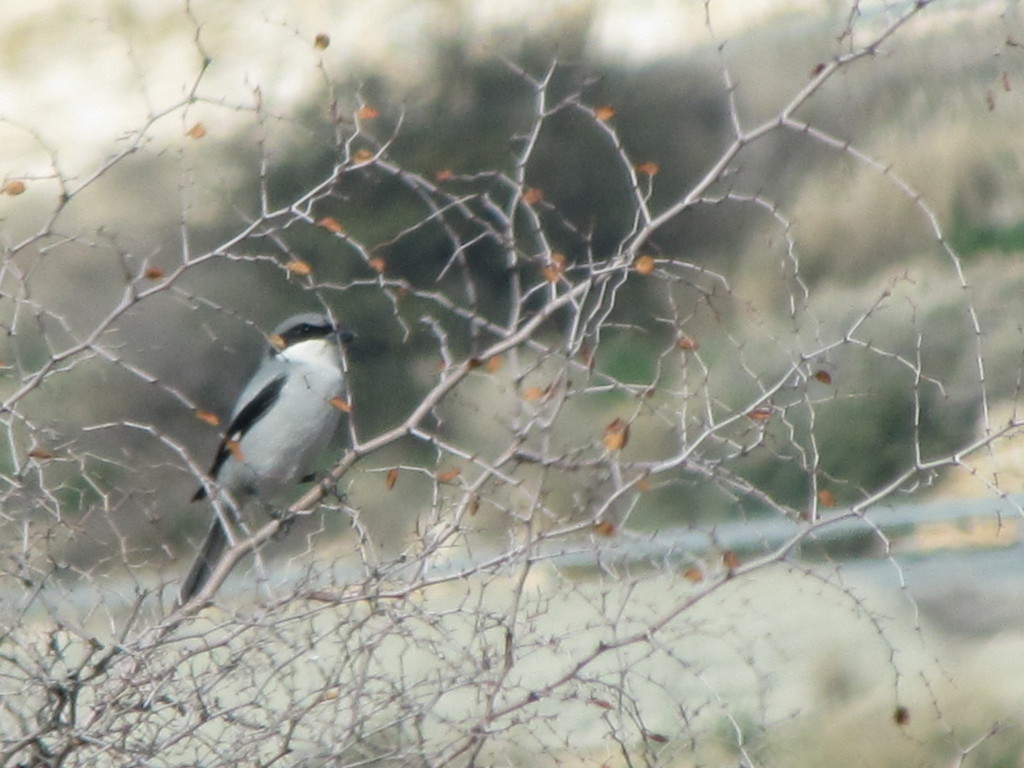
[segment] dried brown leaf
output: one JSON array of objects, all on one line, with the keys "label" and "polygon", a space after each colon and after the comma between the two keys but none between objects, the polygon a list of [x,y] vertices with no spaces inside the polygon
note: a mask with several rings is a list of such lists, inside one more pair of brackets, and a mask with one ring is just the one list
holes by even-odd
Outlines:
[{"label": "dried brown leaf", "polygon": [[461,474],[461,470],[456,468],[441,472],[436,475],[436,478],[439,483],[449,483]]},{"label": "dried brown leaf", "polygon": [[655,259],[649,255],[642,255],[635,260],[634,267],[636,272],[641,275],[648,275],[652,273],[656,266]]},{"label": "dried brown leaf", "polygon": [[767,406],[762,406],[752,410],[747,413],[748,418],[755,421],[765,421],[771,418],[773,412],[771,407]]},{"label": "dried brown leaf", "polygon": [[207,410],[197,409],[193,414],[200,420],[211,426],[218,426],[220,423],[220,419],[213,413]]},{"label": "dried brown leaf", "polygon": [[602,443],[607,450],[612,451],[618,451],[623,449],[628,442],[629,436],[629,424],[621,418],[616,418],[605,427],[602,439]]},{"label": "dried brown leaf", "polygon": [[561,278],[561,271],[553,265],[547,265],[542,270],[542,274],[547,281],[551,283],[557,283]]},{"label": "dried brown leaf", "polygon": [[523,392],[523,399],[529,402],[539,401],[544,395],[544,390],[537,386],[529,386]]},{"label": "dried brown leaf", "polygon": [[679,337],[677,341],[677,347],[682,350],[687,351],[695,351],[699,349],[700,345],[699,341],[684,334]]},{"label": "dried brown leaf", "polygon": [[241,449],[239,442],[237,440],[229,439],[225,441],[225,445],[228,449],[232,456],[237,462],[241,463],[245,461],[244,455]]},{"label": "dried brown leaf", "polygon": [[319,226],[335,234],[340,234],[344,232],[343,226],[334,218],[330,216],[326,216],[316,221],[317,226]]}]

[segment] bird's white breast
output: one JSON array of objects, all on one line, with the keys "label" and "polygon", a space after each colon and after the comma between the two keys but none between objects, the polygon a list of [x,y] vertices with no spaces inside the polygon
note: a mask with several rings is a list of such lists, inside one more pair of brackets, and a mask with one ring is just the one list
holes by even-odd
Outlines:
[{"label": "bird's white breast", "polygon": [[343,394],[343,378],[336,345],[321,339],[312,339],[297,343],[279,353],[277,363],[287,376],[276,403],[249,430],[238,442],[237,454],[228,459],[219,474],[219,482],[238,502],[254,493],[266,501],[308,473],[327,446],[337,426],[341,412],[331,401]]}]

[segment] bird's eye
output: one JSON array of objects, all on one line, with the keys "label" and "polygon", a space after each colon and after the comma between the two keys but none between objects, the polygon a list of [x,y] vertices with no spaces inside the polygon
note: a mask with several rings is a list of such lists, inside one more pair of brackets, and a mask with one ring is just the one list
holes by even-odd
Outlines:
[{"label": "bird's eye", "polygon": [[327,336],[331,332],[331,327],[325,324],[315,324],[307,322],[303,322],[287,330],[283,335],[289,344],[307,339]]},{"label": "bird's eye", "polygon": [[331,330],[329,326],[325,325],[304,324],[302,330],[302,335],[305,337],[315,337],[326,336]]}]

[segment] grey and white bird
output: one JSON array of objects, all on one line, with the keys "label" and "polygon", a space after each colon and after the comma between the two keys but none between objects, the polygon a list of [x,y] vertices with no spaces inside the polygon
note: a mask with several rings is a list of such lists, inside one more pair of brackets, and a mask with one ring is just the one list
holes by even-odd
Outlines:
[{"label": "grey and white bird", "polygon": [[[193,502],[207,497],[212,490],[219,497],[224,494],[225,509],[234,517],[252,499],[267,504],[294,483],[307,477],[336,430],[344,405],[340,399],[344,390],[344,377],[339,344],[352,340],[352,333],[339,328],[325,315],[309,313],[292,316],[273,329],[263,361],[240,394],[208,475],[210,480],[193,495]],[[180,589],[179,600],[182,605],[198,594],[213,573],[230,539],[219,515],[215,515],[213,524]]]}]

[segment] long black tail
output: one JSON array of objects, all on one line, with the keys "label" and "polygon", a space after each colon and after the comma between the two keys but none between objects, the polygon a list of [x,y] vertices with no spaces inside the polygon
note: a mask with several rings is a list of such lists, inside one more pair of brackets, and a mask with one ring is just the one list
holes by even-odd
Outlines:
[{"label": "long black tail", "polygon": [[204,587],[218,564],[223,553],[228,543],[228,539],[219,519],[215,519],[202,547],[196,557],[179,591],[179,604],[183,605],[193,598]]}]

